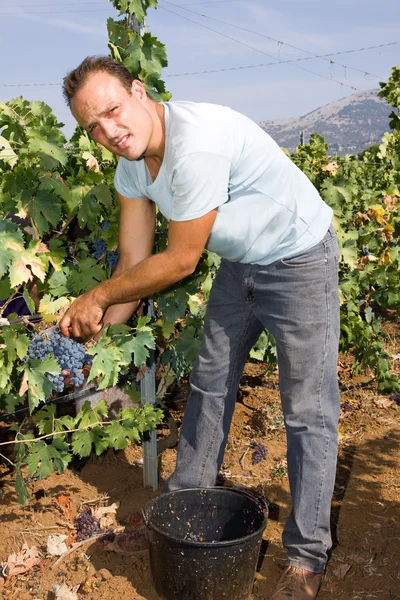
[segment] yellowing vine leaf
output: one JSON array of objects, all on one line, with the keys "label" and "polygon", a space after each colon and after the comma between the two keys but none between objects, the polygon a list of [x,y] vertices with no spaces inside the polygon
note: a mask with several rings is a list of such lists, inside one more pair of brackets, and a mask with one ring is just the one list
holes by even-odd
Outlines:
[{"label": "yellowing vine leaf", "polygon": [[17,287],[23,283],[32,280],[34,275],[37,277],[43,282],[46,276],[46,268],[44,262],[35,253],[34,249],[27,249],[20,253],[11,263],[9,276],[10,276],[11,287]]},{"label": "yellowing vine leaf", "polygon": [[0,135],[0,160],[5,161],[12,169],[18,161],[17,155],[12,148],[8,140]]},{"label": "yellowing vine leaf", "polygon": [[39,312],[43,315],[44,320],[49,321],[53,321],[61,309],[69,308],[70,304],[70,300],[66,297],[62,297],[57,299],[53,299],[50,295],[46,294],[42,299],[39,306]]}]

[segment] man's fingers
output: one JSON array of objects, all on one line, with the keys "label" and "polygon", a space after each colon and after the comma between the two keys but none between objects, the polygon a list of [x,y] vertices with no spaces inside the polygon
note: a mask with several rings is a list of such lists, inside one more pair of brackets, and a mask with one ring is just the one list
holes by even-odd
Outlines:
[{"label": "man's fingers", "polygon": [[62,319],[59,324],[60,329],[62,334],[67,337],[71,337],[71,320],[68,314],[68,312]]},{"label": "man's fingers", "polygon": [[102,323],[98,324],[89,323],[80,323],[75,321],[71,329],[71,336],[75,339],[80,341],[84,341],[88,339],[101,332],[103,325]]}]

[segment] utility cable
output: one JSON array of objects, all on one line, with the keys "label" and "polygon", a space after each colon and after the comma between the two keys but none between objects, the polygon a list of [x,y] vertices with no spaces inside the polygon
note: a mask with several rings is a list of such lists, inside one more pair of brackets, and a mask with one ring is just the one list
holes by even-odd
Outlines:
[{"label": "utility cable", "polygon": [[[275,59],[273,62],[239,66],[214,69],[193,72],[189,72],[170,74],[167,73],[163,76],[166,78],[204,74],[246,69],[264,67],[279,64]],[[389,46],[399,45],[400,41],[396,41],[387,43],[342,51],[320,55],[315,55],[316,58],[320,58],[354,53],[364,51],[377,49]],[[0,83],[0,87],[33,87],[56,86],[61,86],[61,83],[41,83],[28,83],[4,84]],[[288,63],[312,60],[314,57],[301,57],[294,59],[288,59],[284,61],[279,61],[282,63]]]},{"label": "utility cable", "polygon": [[[320,58],[328,62],[332,65],[336,65],[346,69],[356,71],[375,78],[381,80],[380,76],[375,75],[362,70],[338,63],[327,58],[322,55],[319,56],[309,51],[272,37],[243,27],[223,20],[188,9],[181,5],[176,4],[168,0],[160,0],[165,3],[177,7],[197,15],[238,29],[264,38],[269,40],[288,47],[308,54],[314,58]],[[277,62],[280,62],[279,58]]]},{"label": "utility cable", "polygon": [[[268,53],[248,44],[244,43],[239,40],[212,28],[191,19],[164,7],[159,6],[161,9],[198,25],[204,28],[233,41],[237,43],[271,58],[275,60],[275,57]],[[290,62],[296,68],[332,82],[338,83],[340,85],[348,88],[358,92],[362,91],[360,89],[332,78],[315,72]],[[278,60],[276,64],[284,63],[286,61],[280,61]]]}]

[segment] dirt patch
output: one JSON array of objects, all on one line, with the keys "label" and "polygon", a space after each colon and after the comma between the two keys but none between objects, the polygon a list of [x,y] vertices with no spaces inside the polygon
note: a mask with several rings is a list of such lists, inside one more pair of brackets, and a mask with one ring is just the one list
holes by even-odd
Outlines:
[{"label": "dirt patch", "polygon": [[[5,464],[1,466],[0,515],[1,541],[0,562],[6,560],[10,553],[20,551],[24,543],[39,546],[42,552],[41,562],[24,574],[0,579],[0,597],[9,600],[54,599],[54,585],[64,584],[77,589],[78,598],[112,600],[118,597],[134,600],[159,600],[152,583],[147,551],[126,555],[110,551],[102,541],[87,542],[60,560],[45,553],[48,534],[60,533],[71,537],[73,519],[83,506],[104,506],[119,502],[115,525],[132,532],[137,526],[137,514],[148,500],[159,493],[144,487],[140,447],[130,447],[124,451],[114,452],[76,464],[65,472],[31,484],[32,501],[25,507],[20,507],[16,500],[12,476]],[[336,485],[332,509],[332,529],[335,542],[319,598],[323,600],[338,598],[353,600],[372,598],[387,600],[400,600],[400,567],[398,556],[400,533],[400,497],[399,470],[400,414],[396,402],[377,392],[366,376],[351,379],[346,360],[343,356],[340,363],[342,394],[342,407],[340,423],[340,445]],[[263,542],[252,599],[268,599],[284,565],[285,553],[281,543],[282,529],[290,511],[290,498],[287,479],[285,433],[279,400],[277,376],[266,377],[265,365],[248,363],[242,379],[238,400],[221,474],[221,484],[243,486],[269,501],[270,516]],[[176,396],[168,401],[172,415],[179,426],[183,414],[187,386],[183,385]],[[161,459],[161,479],[165,480],[174,469],[176,449],[166,449]],[[268,448],[267,458],[256,465],[252,465],[250,443],[256,439]],[[395,322],[390,325],[390,353],[398,353],[400,337],[399,327]],[[64,494],[71,503],[69,516],[57,501]]]}]

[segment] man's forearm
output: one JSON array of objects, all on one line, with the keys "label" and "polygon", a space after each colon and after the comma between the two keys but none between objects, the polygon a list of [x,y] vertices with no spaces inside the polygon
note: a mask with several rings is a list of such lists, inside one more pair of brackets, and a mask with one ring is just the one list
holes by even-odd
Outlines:
[{"label": "man's forearm", "polygon": [[105,308],[113,305],[131,303],[147,297],[154,293],[162,290],[177,282],[191,273],[193,269],[183,264],[172,255],[167,251],[154,255],[144,260],[133,267],[125,270],[119,275],[99,284],[94,290],[95,298],[99,305]]}]

